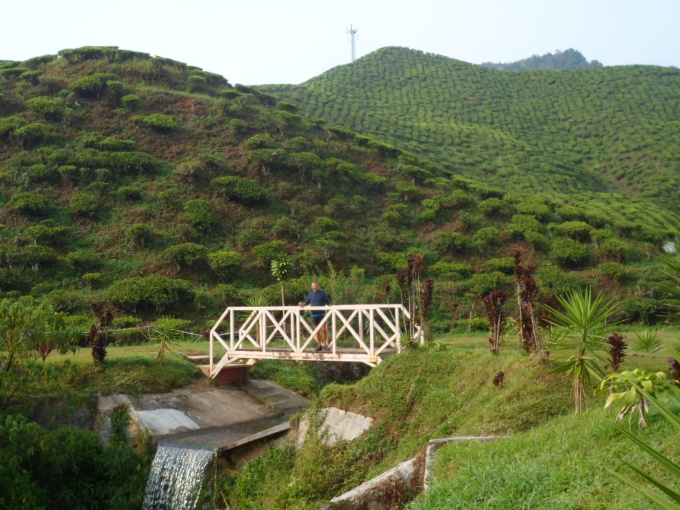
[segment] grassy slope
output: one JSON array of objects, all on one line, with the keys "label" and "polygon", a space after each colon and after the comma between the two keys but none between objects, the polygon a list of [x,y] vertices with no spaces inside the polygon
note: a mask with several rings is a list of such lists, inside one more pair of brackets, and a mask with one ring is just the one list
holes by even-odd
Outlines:
[{"label": "grassy slope", "polygon": [[[428,439],[461,435],[509,435],[508,439],[493,443],[450,446],[438,451],[436,472],[437,483],[432,491],[412,504],[414,508],[481,508],[514,509],[524,504],[528,508],[647,508],[646,503],[607,473],[605,468],[622,469],[617,459],[624,457],[662,476],[662,472],[611,428],[612,416],[603,412],[601,398],[592,399],[588,413],[574,417],[569,381],[549,373],[551,364],[543,365],[516,351],[510,340],[497,358],[486,351],[484,338],[444,339],[445,348],[438,350],[437,343],[426,349],[409,350],[382,363],[365,378],[352,385],[329,385],[321,392],[322,403],[374,417],[373,428],[360,439],[325,448],[316,436],[309,438],[301,451],[282,450],[267,455],[243,469],[243,475],[227,490],[233,503],[247,499],[254,508],[312,508],[420,452]],[[669,439],[670,431],[658,417],[651,417],[650,427],[642,434],[673,457],[680,453]],[[498,370],[505,371],[505,386],[497,389],[491,382]],[[648,369],[662,369],[664,360],[658,357],[644,361]],[[629,356],[623,367],[636,367],[639,360]]]},{"label": "grassy slope", "polygon": [[518,191],[537,193],[625,192],[651,198],[674,210],[678,208],[678,138],[680,73],[677,69],[635,66],[565,71],[503,72],[405,48],[383,48],[349,65],[337,67],[298,86],[267,86],[266,90],[284,99],[297,102],[304,113],[336,123],[426,156],[450,169]]}]

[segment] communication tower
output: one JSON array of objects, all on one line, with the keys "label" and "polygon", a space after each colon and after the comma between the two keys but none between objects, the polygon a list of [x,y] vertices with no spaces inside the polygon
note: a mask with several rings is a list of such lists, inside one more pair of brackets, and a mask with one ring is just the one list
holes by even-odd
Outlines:
[{"label": "communication tower", "polygon": [[351,60],[353,63],[356,59],[356,41],[358,32],[358,28],[354,28],[350,24],[350,28],[346,30],[351,40]]}]

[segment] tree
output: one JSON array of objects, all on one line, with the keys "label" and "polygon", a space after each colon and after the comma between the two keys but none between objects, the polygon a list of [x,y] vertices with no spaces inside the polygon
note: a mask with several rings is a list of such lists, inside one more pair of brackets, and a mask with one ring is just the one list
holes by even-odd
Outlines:
[{"label": "tree", "polygon": [[594,379],[600,380],[604,375],[599,363],[604,361],[597,351],[605,349],[603,340],[613,325],[607,323],[608,319],[617,312],[618,308],[613,301],[605,302],[601,293],[593,299],[591,289],[583,291],[575,291],[557,299],[564,311],[549,308],[554,318],[550,321],[553,327],[551,332],[556,345],[555,349],[575,351],[564,363],[555,369],[555,373],[568,373],[572,376],[575,411],[578,415],[583,409],[586,398],[586,387]]},{"label": "tree", "polygon": [[290,261],[287,254],[281,254],[279,257],[271,262],[271,272],[274,277],[279,283],[281,287],[281,292],[282,306],[285,306],[284,289],[284,281],[290,278],[294,268],[293,264]]}]

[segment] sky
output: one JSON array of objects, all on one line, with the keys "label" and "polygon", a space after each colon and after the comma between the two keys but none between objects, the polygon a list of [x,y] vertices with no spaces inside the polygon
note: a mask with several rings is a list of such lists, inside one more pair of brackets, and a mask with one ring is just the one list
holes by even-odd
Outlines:
[{"label": "sky", "polygon": [[298,84],[337,66],[351,63],[351,42],[347,29],[356,27],[356,57],[360,58],[383,47],[399,46],[442,55],[475,64],[486,62],[509,62],[570,48],[578,50],[589,60],[597,60],[606,65],[652,65],[680,67],[680,0],[346,0],[335,2],[320,0],[163,0],[121,0],[102,2],[87,0],[47,0],[7,1],[0,8],[0,60],[22,60],[84,46],[112,46],[177,60],[223,76],[233,84]]}]

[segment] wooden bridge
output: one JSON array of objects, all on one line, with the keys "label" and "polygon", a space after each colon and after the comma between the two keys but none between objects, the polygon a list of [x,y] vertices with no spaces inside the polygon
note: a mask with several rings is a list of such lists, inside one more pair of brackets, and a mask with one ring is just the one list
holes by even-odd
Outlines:
[{"label": "wooden bridge", "polygon": [[[364,304],[360,305],[335,305],[323,307],[306,306],[228,307],[210,331],[210,356],[209,375],[214,378],[228,365],[246,362],[250,364],[261,359],[307,360],[345,362],[361,362],[374,366],[390,353],[401,351],[401,338],[411,327],[409,312],[401,305]],[[317,352],[316,334],[326,325],[330,350]],[[319,325],[313,325],[308,312],[322,309],[327,313]],[[217,354],[216,350],[225,352],[218,362],[214,363]],[[423,343],[422,335],[416,335]]]}]

